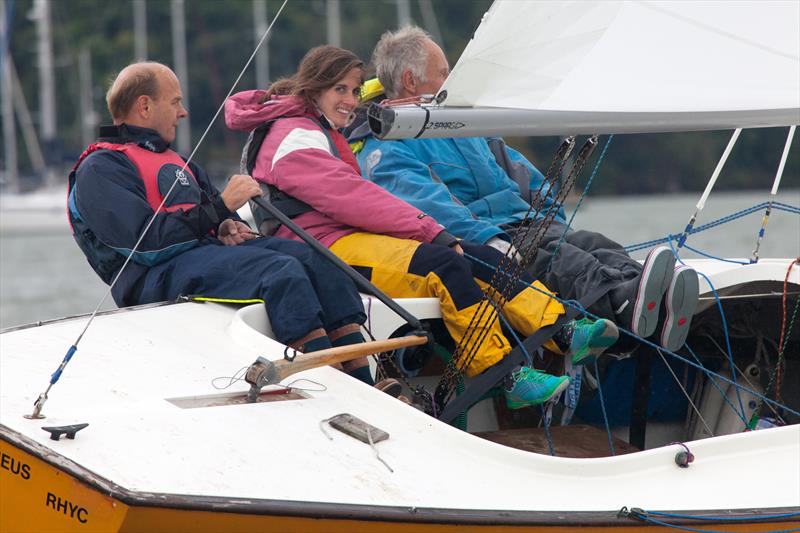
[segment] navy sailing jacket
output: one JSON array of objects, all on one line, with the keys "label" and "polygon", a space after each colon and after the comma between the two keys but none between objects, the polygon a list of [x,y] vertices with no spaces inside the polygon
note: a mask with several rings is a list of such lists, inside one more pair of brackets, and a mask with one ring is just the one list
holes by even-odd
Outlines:
[{"label": "navy sailing jacket", "polygon": [[[101,127],[98,142],[119,145],[132,143],[153,153],[153,160],[165,159],[158,171],[148,177],[141,176],[135,164],[123,152],[101,148],[92,152],[79,161],[69,178],[68,212],[75,239],[92,267],[107,284],[111,283],[155,212],[152,204],[153,186],[164,196],[172,185],[180,168],[171,162],[169,146],[154,130],[124,125]],[[211,184],[205,171],[191,162],[188,168],[192,175],[179,180],[165,205],[166,209],[159,213],[112,291],[115,302],[120,306],[138,304],[139,284],[150,266],[163,263],[185,251],[200,245],[222,245],[215,237],[216,227],[226,218],[240,219],[225,207],[217,189]],[[150,199],[144,179],[150,180]]]}]

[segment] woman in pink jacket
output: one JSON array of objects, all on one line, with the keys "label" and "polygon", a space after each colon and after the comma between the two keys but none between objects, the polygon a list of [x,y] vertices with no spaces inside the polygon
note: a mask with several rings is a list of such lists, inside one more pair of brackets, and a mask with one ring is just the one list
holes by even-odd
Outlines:
[{"label": "woman in pink jacket", "polygon": [[[295,76],[275,82],[267,91],[247,91],[236,94],[225,105],[226,124],[232,129],[264,134],[252,171],[253,177],[299,202],[295,222],[392,298],[438,297],[446,328],[459,345],[477,314],[483,291],[492,277],[492,270],[467,261],[463,251],[497,266],[503,255],[493,248],[457,240],[432,218],[361,176],[357,161],[339,130],[349,124],[358,103],[365,65],[351,52],[330,45],[311,49],[303,59]],[[532,282],[541,292],[519,284],[502,310],[513,327],[526,336],[554,322],[565,310],[559,302],[549,297],[542,283]],[[568,324],[555,338],[557,346],[577,363],[602,352],[617,339],[617,328],[609,321],[592,322],[586,319]],[[536,405],[555,397],[569,384],[567,376],[552,376],[523,366],[510,375],[506,387],[506,403],[512,408]],[[479,335],[467,336],[461,353],[475,354],[465,373],[473,377],[501,360],[512,349],[493,313],[486,313],[476,326],[490,330],[478,346]],[[280,237],[299,239],[282,225],[274,234]]]}]

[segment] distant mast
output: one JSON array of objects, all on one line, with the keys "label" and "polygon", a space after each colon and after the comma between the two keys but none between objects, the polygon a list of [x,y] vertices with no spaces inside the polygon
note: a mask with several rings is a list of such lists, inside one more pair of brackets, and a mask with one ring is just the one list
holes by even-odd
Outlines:
[{"label": "distant mast", "polygon": [[[175,72],[181,84],[183,96],[183,106],[189,110],[189,91],[190,85],[188,76],[185,25],[184,0],[171,0],[171,10],[173,53]],[[191,138],[190,117],[186,117],[183,124],[177,128],[177,151],[188,155],[191,150]]]},{"label": "distant mast", "polygon": [[93,84],[92,79],[91,56],[90,51],[88,47],[82,47],[79,53],[78,64],[79,84],[80,122],[82,137],[82,143],[85,147],[92,143],[96,136],[96,129],[98,121],[98,117],[93,105]]},{"label": "distant mast", "polygon": [[327,40],[328,44],[341,47],[341,30],[340,7],[340,0],[327,0],[326,5]]},{"label": "distant mast", "polygon": [[425,28],[432,37],[435,42],[441,47],[444,47],[444,44],[433,5],[431,0],[419,0],[419,5]]},{"label": "distant mast", "polygon": [[[56,152],[55,148],[56,140],[56,113],[54,87],[54,74],[50,17],[50,0],[34,0],[34,11],[36,23],[38,46],[38,57],[40,92],[40,135],[46,151],[52,154]],[[45,185],[55,185],[56,173],[51,161],[46,161],[46,167],[44,179]]]},{"label": "distant mast", "polygon": [[10,20],[10,4],[3,0],[0,4],[0,79],[2,94],[2,109],[5,165],[3,185],[6,185],[10,192],[19,192],[19,187],[17,149],[13,110],[13,91],[11,61],[9,48]]},{"label": "distant mast", "polygon": [[412,21],[411,19],[410,4],[410,0],[396,0],[397,13],[398,23],[398,28],[411,25]]},{"label": "distant mast", "polygon": [[146,4],[146,0],[133,0],[134,39],[134,54],[136,62],[146,61],[148,57],[147,36]]},{"label": "distant mast", "polygon": [[[269,36],[258,51],[255,59],[256,87],[263,89],[267,87],[270,81],[269,64]],[[258,43],[266,31],[269,24],[267,4],[267,0],[253,0],[254,36],[254,42]]]}]

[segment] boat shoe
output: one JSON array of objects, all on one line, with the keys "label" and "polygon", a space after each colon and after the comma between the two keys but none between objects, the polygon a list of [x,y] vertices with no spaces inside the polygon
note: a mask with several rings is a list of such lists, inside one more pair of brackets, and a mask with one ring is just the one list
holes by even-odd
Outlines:
[{"label": "boat shoe", "polygon": [[633,301],[626,299],[614,312],[621,317],[619,323],[625,327],[629,327],[631,332],[642,338],[646,338],[654,334],[657,329],[662,298],[667,290],[672,279],[675,263],[675,257],[670,248],[665,246],[658,246],[649,252],[642,266],[642,271],[639,277],[628,283],[636,283],[635,295]]},{"label": "boat shoe", "polygon": [[562,328],[562,335],[569,339],[569,347],[566,351],[565,357],[571,357],[572,364],[586,364],[617,342],[619,335],[619,330],[615,323],[607,319],[599,319],[595,321],[588,318],[583,318],[579,320],[570,322]]},{"label": "boat shoe", "polygon": [[397,379],[391,378],[385,378],[374,384],[375,388],[397,399],[403,392],[402,385]]},{"label": "boat shoe", "polygon": [[695,270],[686,266],[677,266],[675,270],[665,296],[665,307],[666,311],[660,335],[660,344],[666,349],[673,352],[679,349],[684,345],[690,329],[691,321],[697,307],[699,292],[699,280]]},{"label": "boat shoe", "polygon": [[541,404],[557,396],[569,385],[569,378],[565,376],[553,376],[529,367],[522,367],[510,375],[508,387],[505,391],[506,405],[511,409],[517,409]]}]

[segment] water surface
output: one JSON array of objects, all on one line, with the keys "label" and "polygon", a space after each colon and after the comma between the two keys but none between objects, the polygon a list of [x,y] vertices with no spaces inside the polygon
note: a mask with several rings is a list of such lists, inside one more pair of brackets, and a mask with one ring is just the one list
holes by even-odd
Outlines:
[{"label": "water surface", "polygon": [[[22,212],[0,211],[0,328],[66,316],[91,312],[102,298],[107,288],[91,269],[70,234],[62,207],[52,211]],[[627,245],[681,232],[694,210],[700,194],[691,194],[613,198],[589,198],[582,206],[574,221],[574,227],[602,232],[621,243]],[[757,213],[689,238],[688,244],[717,256],[750,258],[763,215]],[[761,257],[800,257],[800,216],[774,210],[761,249]],[[730,193],[713,194],[697,221],[696,226],[749,207],[767,200],[767,192]],[[778,201],[800,207],[800,191],[789,191],[779,195]],[[102,309],[115,307],[109,296]],[[642,259],[646,250],[632,255]],[[694,253],[686,252],[682,257],[695,257]]]}]

